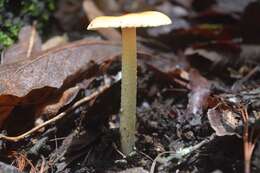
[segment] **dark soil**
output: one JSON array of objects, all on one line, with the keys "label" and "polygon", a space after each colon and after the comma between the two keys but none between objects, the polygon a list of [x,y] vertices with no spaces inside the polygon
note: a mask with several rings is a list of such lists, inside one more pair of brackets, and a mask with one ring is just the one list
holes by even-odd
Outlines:
[{"label": "dark soil", "polygon": [[[211,128],[205,113],[201,114],[201,120],[198,120],[194,117],[188,120],[183,120],[186,115],[186,105],[188,101],[188,94],[187,90],[173,90],[174,85],[164,80],[159,81],[158,74],[154,71],[148,68],[146,64],[140,61],[141,65],[138,72],[138,104],[137,111],[138,123],[136,149],[126,158],[119,153],[119,137],[118,128],[119,118],[120,82],[113,82],[112,86],[92,103],[80,108],[64,119],[47,128],[44,133],[35,136],[18,143],[6,142],[2,142],[1,156],[1,160],[11,164],[13,158],[7,158],[4,153],[8,153],[14,150],[19,153],[23,153],[32,161],[34,165],[40,166],[42,158],[45,158],[49,172],[117,172],[129,168],[142,167],[147,170],[150,169],[154,158],[163,151],[174,151],[193,146],[211,136],[214,132]],[[234,135],[234,136],[215,137],[200,148],[180,159],[173,160],[168,163],[157,163],[157,172],[192,172],[216,172],[233,173],[243,172],[243,150],[242,139]],[[92,81],[88,89],[82,92],[82,96],[95,90],[104,83],[105,78],[113,80],[120,69],[120,62],[114,61],[110,66],[105,76],[101,76]],[[258,172],[260,167],[256,167],[258,148],[254,157],[253,172]],[[198,123],[192,124],[191,121],[199,121]]]}]

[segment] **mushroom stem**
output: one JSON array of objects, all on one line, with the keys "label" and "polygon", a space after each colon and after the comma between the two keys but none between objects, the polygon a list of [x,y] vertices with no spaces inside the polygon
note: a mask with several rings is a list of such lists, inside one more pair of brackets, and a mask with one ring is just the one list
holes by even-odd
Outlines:
[{"label": "mushroom stem", "polygon": [[136,46],[136,28],[122,28],[122,45],[123,49],[122,56],[122,74],[121,97],[121,104],[122,114],[120,118],[120,124],[121,144],[122,152],[125,154],[129,154],[132,150],[134,146],[135,142],[136,110],[136,103],[137,73],[137,69]]}]

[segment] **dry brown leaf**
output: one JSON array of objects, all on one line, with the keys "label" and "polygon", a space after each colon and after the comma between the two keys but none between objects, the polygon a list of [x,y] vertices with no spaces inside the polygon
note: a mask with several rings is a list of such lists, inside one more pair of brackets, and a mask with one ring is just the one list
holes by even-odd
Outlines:
[{"label": "dry brown leaf", "polygon": [[167,54],[159,54],[159,56],[155,56],[154,54],[156,53],[152,52],[149,52],[149,51],[144,53],[145,56],[142,59],[150,68],[156,72],[156,74],[161,78],[159,79],[164,79],[175,84],[177,84],[181,86],[184,86],[188,88],[190,86],[187,86],[187,82],[189,79],[189,75],[187,71],[188,68],[189,70],[189,64],[183,59],[185,58],[180,59],[175,55],[171,53]]},{"label": "dry brown leaf", "polygon": [[57,98],[57,96],[53,96],[55,97],[49,99],[46,103],[44,103],[37,107],[36,114],[36,116],[40,116],[45,115],[43,116],[49,117],[58,113],[58,112],[62,107],[67,105],[75,98],[78,93],[80,89],[80,87],[76,86],[74,87],[72,87],[66,90],[59,96],[59,93]]},{"label": "dry brown leaf", "polygon": [[2,64],[12,63],[17,61],[26,59],[27,58],[40,52],[41,50],[41,40],[36,30],[35,31],[35,26],[26,26],[22,28],[19,34],[19,41],[11,47],[7,49],[7,50],[4,54],[2,61],[1,65]]},{"label": "dry brown leaf", "polygon": [[120,54],[121,48],[118,44],[104,41],[95,41],[84,40],[76,42],[67,45],[46,51],[35,57],[14,63],[8,64],[4,64],[0,66],[0,112],[4,111],[7,114],[1,114],[0,119],[0,126],[15,105],[31,105],[44,104],[51,96],[56,95],[59,91],[62,95],[62,92],[80,82],[82,79],[90,77],[96,73],[98,65]]},{"label": "dry brown leaf", "polygon": [[1,96],[6,95],[10,95],[20,97],[27,95],[30,91],[41,88],[45,87],[60,88],[61,86],[69,83],[73,80],[75,80],[75,76],[80,77],[79,75],[88,75],[86,74],[81,74],[84,70],[88,69],[89,65],[93,65],[94,62],[98,64],[106,59],[107,59],[119,54],[121,48],[117,45],[110,42],[100,41],[90,41],[82,40],[84,41],[77,42],[45,52],[35,58],[28,59],[24,61],[20,61],[14,64],[2,65],[0,67],[0,92]]}]

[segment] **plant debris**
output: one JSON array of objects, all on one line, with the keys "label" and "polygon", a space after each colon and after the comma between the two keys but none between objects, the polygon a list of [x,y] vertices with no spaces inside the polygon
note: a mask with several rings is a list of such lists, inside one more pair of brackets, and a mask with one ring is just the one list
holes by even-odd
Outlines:
[{"label": "plant debris", "polygon": [[[0,36],[1,47],[0,84],[0,172],[31,172],[35,173],[52,172],[64,172],[145,173],[185,172],[190,173],[258,173],[260,169],[259,125],[260,119],[260,58],[259,11],[260,1],[192,0],[148,0],[144,1],[114,0],[84,0],[80,1],[60,0],[52,7],[53,13],[47,15],[48,25],[43,21],[44,15],[34,14],[34,7],[45,7],[45,2],[34,6],[35,2],[27,1],[27,5],[32,3],[32,7],[28,6],[24,20],[20,15],[24,6],[8,6],[9,1],[0,1],[0,7],[7,7],[0,11],[4,20],[0,20],[1,29]],[[137,33],[138,50],[137,115],[136,141],[134,150],[127,156],[121,152],[119,127],[120,123],[121,47],[119,30],[113,29],[109,30],[87,31],[88,24],[95,16],[106,15],[116,16],[127,13],[148,10],[158,10],[171,17],[173,24],[167,26],[142,30]]]}]

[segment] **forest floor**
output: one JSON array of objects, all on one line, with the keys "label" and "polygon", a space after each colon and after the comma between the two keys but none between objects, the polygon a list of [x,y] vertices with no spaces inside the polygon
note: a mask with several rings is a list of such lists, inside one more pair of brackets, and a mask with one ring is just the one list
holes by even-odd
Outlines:
[{"label": "forest floor", "polygon": [[[0,110],[1,114],[0,123],[2,130],[0,137],[0,172],[70,172],[81,173],[85,172],[108,173],[122,172],[153,173],[175,172],[182,173],[244,173],[245,155],[251,160],[250,167],[252,173],[260,172],[260,148],[257,144],[259,134],[260,106],[260,45],[260,27],[259,23],[260,13],[260,2],[238,0],[234,2],[222,0],[184,1],[174,0],[138,2],[134,4],[124,0],[112,5],[101,0],[96,2],[89,0],[77,1],[59,0],[48,34],[38,34],[35,25],[22,27],[17,43],[2,52],[0,71]],[[121,44],[118,40],[119,30],[90,32],[86,30],[89,21],[98,14],[115,14],[133,11],[144,11],[148,9],[159,10],[168,15],[173,21],[172,25],[157,28],[141,29],[138,33],[138,66],[136,146],[133,152],[126,156],[120,152],[120,137],[119,133],[121,78]]]}]

